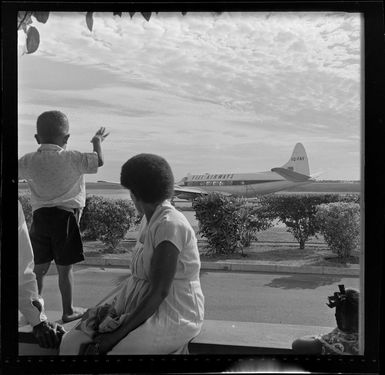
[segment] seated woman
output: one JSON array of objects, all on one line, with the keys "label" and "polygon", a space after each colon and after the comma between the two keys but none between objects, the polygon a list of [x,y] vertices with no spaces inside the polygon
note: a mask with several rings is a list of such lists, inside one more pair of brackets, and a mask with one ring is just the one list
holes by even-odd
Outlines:
[{"label": "seated woman", "polygon": [[140,154],[131,158],[121,168],[121,184],[128,189],[138,212],[144,215],[138,235],[138,241],[132,257],[131,272],[124,282],[124,286],[111,302],[88,310],[76,328],[64,335],[60,349],[60,355],[95,354],[123,355],[146,354],[174,354],[185,353],[188,342],[200,332],[203,321],[204,309],[204,300],[199,279],[200,261],[196,238],[194,231],[184,215],[173,207],[169,200],[173,197],[174,178],[170,167],[166,160],[159,156],[150,154]]},{"label": "seated woman", "polygon": [[345,289],[343,285],[339,285],[340,292],[335,292],[333,296],[328,297],[329,303],[326,304],[331,308],[336,308],[335,314],[337,326],[334,330],[327,334],[316,336],[306,336],[295,340],[292,344],[292,349],[299,354],[308,354],[321,355],[325,354],[346,355],[359,355],[358,333],[359,309],[359,292],[354,289]]}]

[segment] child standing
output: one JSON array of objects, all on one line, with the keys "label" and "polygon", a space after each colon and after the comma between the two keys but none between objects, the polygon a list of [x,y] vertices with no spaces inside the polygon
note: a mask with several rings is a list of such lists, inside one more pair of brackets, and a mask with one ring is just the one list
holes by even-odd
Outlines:
[{"label": "child standing", "polygon": [[84,260],[82,244],[79,227],[81,212],[85,205],[85,183],[84,174],[97,172],[98,168],[104,164],[101,143],[107,136],[103,127],[99,129],[91,141],[93,145],[93,153],[83,153],[76,151],[67,151],[66,147],[69,137],[69,124],[66,115],[59,111],[48,111],[41,114],[37,120],[37,133],[35,137],[40,146],[36,152],[26,154],[18,160],[19,179],[27,179],[31,193],[31,203],[33,214],[33,220],[30,232],[30,237],[33,249],[35,266],[34,270],[36,277],[40,296],[43,288],[43,279],[49,268],[51,261],[54,260],[58,271],[59,290],[61,294],[63,312],[62,319],[64,323],[80,318],[84,313],[85,309],[73,306],[72,301],[73,282],[72,265]]}]

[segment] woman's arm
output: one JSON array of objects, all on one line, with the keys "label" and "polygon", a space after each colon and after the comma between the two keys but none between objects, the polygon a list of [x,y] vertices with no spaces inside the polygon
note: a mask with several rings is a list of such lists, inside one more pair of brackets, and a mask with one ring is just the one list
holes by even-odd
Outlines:
[{"label": "woman's arm", "polygon": [[[175,275],[179,250],[175,245],[168,241],[163,241],[155,248],[151,262],[150,275],[150,288],[144,296],[142,300],[134,310],[133,312],[129,314],[118,329],[112,333],[99,335],[95,341],[99,342],[99,349],[102,354],[110,350],[130,332],[147,320],[150,316],[154,314],[161,303],[169,293],[170,287]],[[104,346],[103,335],[107,339]]]}]

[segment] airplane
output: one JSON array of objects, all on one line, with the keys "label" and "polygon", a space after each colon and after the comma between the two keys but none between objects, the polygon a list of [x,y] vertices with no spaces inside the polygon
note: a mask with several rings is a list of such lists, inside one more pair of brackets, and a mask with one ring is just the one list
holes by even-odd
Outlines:
[{"label": "airplane", "polygon": [[228,196],[232,196],[248,198],[254,198],[259,195],[272,193],[294,187],[311,183],[316,180],[310,176],[310,172],[307,154],[304,147],[301,143],[297,143],[288,162],[281,166],[273,168],[269,171],[252,173],[222,173],[189,174],[174,185],[174,198],[190,200],[200,196],[206,195],[212,192],[217,192]]},{"label": "airplane", "polygon": [[[248,198],[255,198],[260,195],[272,193],[315,182],[314,176],[310,176],[310,172],[307,154],[304,147],[301,143],[297,143],[288,162],[280,167],[273,168],[269,171],[250,173],[223,173],[209,174],[209,173],[193,175],[189,174],[174,185],[174,195],[173,200],[176,198],[186,200],[192,200],[198,197],[214,192],[220,193],[229,196]],[[119,183],[108,181],[98,181],[115,185],[120,185]]]}]

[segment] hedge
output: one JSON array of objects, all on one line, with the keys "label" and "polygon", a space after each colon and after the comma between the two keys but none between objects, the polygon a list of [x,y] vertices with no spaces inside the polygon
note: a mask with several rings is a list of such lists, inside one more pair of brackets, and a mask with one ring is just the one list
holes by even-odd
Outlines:
[{"label": "hedge", "polygon": [[99,196],[88,196],[86,200],[86,205],[83,211],[80,223],[80,229],[85,240],[99,240],[105,244],[111,249],[115,249],[120,242],[124,237],[130,226],[134,224],[136,220],[136,211],[134,205],[130,201],[122,199],[116,199],[106,198]]},{"label": "hedge", "polygon": [[242,228],[241,233],[241,244],[245,247],[249,247],[252,241],[257,241],[258,239],[257,235],[259,231],[266,230],[272,226],[273,221],[269,213],[264,205],[260,203],[246,204],[242,205],[240,209],[241,217]]},{"label": "hedge", "polygon": [[345,259],[350,256],[352,251],[358,247],[360,242],[360,207],[358,203],[336,202],[334,203],[322,204],[317,207],[316,219],[321,232],[325,240],[332,252],[336,253],[341,260]]},{"label": "hedge", "polygon": [[238,250],[243,250],[243,248],[249,246],[252,240],[257,240],[256,235],[258,231],[267,229],[271,225],[271,221],[262,205],[248,205],[246,200],[241,198],[228,197],[218,193],[211,193],[206,196],[200,197],[194,200],[192,205],[195,211],[195,215],[199,223],[199,230],[206,238],[210,247],[211,252],[222,254],[233,253]]},{"label": "hedge", "polygon": [[[199,224],[199,229],[202,235],[205,236],[212,251],[221,254],[232,253],[250,245],[252,241],[256,241],[258,231],[265,230],[272,226],[272,221],[277,219],[284,223],[297,241],[302,250],[310,236],[316,236],[321,233],[333,251],[343,253],[349,250],[337,249],[334,238],[327,226],[328,222],[325,217],[316,219],[317,209],[319,205],[338,202],[350,205],[359,205],[360,197],[355,194],[340,195],[336,194],[298,195],[287,194],[262,196],[251,203],[241,198],[228,197],[218,193],[212,193],[194,200],[192,206]],[[85,240],[100,240],[113,250],[124,237],[129,228],[137,223],[137,218],[133,204],[129,201],[121,199],[112,199],[99,196],[87,196],[85,209],[84,209],[80,224],[82,235]],[[29,193],[19,194],[19,199],[22,204],[27,224],[30,228],[32,217]],[[348,237],[356,232],[356,222],[352,219],[351,223],[355,227],[349,229],[349,225],[341,223],[340,230],[349,233]]]},{"label": "hedge", "polygon": [[196,198],[192,204],[195,211],[195,215],[199,223],[199,231],[205,236],[212,251],[219,254],[224,254],[233,253],[242,246],[241,241],[241,226],[242,222],[241,215],[239,208],[242,202],[239,198],[230,198],[218,193],[212,193],[205,196]]},{"label": "hedge", "polygon": [[261,198],[261,202],[272,219],[278,219],[287,226],[287,231],[293,234],[294,238],[298,241],[300,249],[304,249],[306,243],[311,236],[316,236],[320,232],[320,228],[316,219],[317,206],[321,204],[342,201],[350,201],[357,198],[353,195],[343,196],[336,194],[319,194],[315,195],[293,194],[281,194],[277,195],[268,195]]},{"label": "hedge", "polygon": [[[124,237],[129,228],[137,222],[136,210],[132,202],[122,199],[112,199],[99,196],[87,196],[86,203],[80,222],[80,230],[84,240],[99,240],[105,244],[111,249],[115,249],[120,242]],[[30,202],[30,193],[23,193],[18,196],[24,212],[27,225],[29,230],[32,222],[32,210]]]},{"label": "hedge", "polygon": [[23,211],[28,229],[30,229],[32,222],[32,213],[31,200],[31,196],[29,192],[24,192],[26,193],[19,193],[18,198],[22,206]]}]

